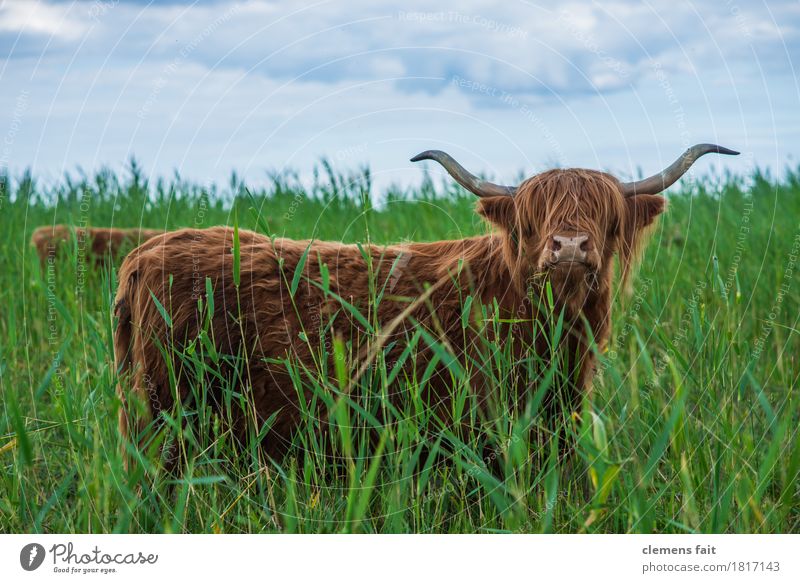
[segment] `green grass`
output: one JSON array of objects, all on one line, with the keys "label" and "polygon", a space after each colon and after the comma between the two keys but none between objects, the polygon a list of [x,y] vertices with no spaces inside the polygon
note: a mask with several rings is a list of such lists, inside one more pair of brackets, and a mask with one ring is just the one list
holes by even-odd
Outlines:
[{"label": "green grass", "polygon": [[[800,351],[800,173],[790,171],[780,180],[759,174],[743,179],[705,180],[670,195],[670,208],[655,232],[629,299],[615,298],[613,339],[600,364],[591,397],[579,411],[564,411],[555,426],[543,418],[540,403],[556,371],[531,357],[529,367],[539,380],[529,392],[503,384],[488,410],[476,406],[464,367],[478,366],[501,379],[510,359],[503,351],[484,362],[460,363],[432,338],[416,334],[406,358],[412,363],[417,349],[431,347],[451,375],[455,407],[469,423],[455,428],[442,424],[419,396],[429,370],[402,375],[379,355],[348,398],[340,392],[355,372],[344,345],[322,346],[321,353],[334,352],[332,380],[316,378],[289,361],[298,385],[311,392],[307,408],[326,412],[324,420],[309,414],[285,459],[269,460],[255,447],[236,447],[224,424],[203,405],[203,387],[223,358],[241,373],[227,379],[224,393],[230,409],[248,406],[240,391],[247,370],[240,357],[216,354],[206,335],[180,355],[197,393],[194,403],[171,413],[163,436],[185,447],[185,467],[178,476],[164,472],[155,446],[143,452],[135,470],[124,472],[117,426],[116,372],[112,360],[112,303],[115,271],[86,269],[76,246],[60,257],[53,271],[42,271],[28,241],[34,227],[54,223],[101,226],[173,228],[226,224],[291,237],[378,243],[463,237],[487,230],[473,210],[474,199],[451,187],[435,189],[428,180],[412,191],[382,193],[383,204],[372,206],[368,172],[339,177],[326,165],[308,192],[290,175],[275,177],[272,187],[247,195],[240,181],[209,192],[182,180],[148,185],[135,165],[125,178],[106,172],[44,188],[28,177],[0,183],[0,532],[800,532],[800,401],[797,393]],[[383,397],[392,384],[404,383],[409,397],[395,410]],[[553,430],[575,443],[573,455],[563,455]],[[377,423],[378,410],[389,423]]]}]

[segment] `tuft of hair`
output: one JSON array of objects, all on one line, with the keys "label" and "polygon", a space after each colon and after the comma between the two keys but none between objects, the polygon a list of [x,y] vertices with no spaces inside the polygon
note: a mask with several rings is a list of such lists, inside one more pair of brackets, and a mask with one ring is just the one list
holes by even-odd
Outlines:
[{"label": "tuft of hair", "polygon": [[605,233],[599,230],[600,226],[608,223],[611,218],[624,216],[625,204],[621,194],[619,181],[607,173],[591,170],[571,168],[548,170],[530,178],[521,185],[517,197],[529,199],[521,205],[520,211],[522,222],[531,225],[536,225],[545,231],[554,221],[561,221],[567,216],[574,227],[591,235],[595,241],[605,241]]}]

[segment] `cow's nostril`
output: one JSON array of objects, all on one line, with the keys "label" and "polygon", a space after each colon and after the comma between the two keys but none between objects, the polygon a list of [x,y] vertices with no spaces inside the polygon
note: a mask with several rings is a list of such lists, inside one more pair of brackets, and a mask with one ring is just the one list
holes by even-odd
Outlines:
[{"label": "cow's nostril", "polygon": [[580,243],[580,250],[586,252],[590,249],[589,248],[588,240],[585,240]]},{"label": "cow's nostril", "polygon": [[557,251],[561,250],[562,246],[562,244],[555,237],[552,242],[552,246],[551,246],[553,251]]}]

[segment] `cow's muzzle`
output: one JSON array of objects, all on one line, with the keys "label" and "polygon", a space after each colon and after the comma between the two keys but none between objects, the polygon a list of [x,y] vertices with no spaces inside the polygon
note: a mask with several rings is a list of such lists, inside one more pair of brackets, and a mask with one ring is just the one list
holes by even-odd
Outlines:
[{"label": "cow's muzzle", "polygon": [[548,262],[552,265],[563,263],[586,263],[590,246],[589,237],[586,235],[579,234],[571,236],[556,235],[550,238],[547,250],[550,256]]},{"label": "cow's muzzle", "polygon": [[589,236],[579,232],[563,232],[549,237],[538,261],[538,271],[571,286],[580,285],[581,281],[590,289],[596,288],[600,266],[600,257]]},{"label": "cow's muzzle", "polygon": [[563,267],[582,267],[592,270],[597,270],[599,257],[589,236],[581,233],[571,233],[567,234],[556,234],[549,238],[540,256],[539,265],[540,269],[551,269]]}]

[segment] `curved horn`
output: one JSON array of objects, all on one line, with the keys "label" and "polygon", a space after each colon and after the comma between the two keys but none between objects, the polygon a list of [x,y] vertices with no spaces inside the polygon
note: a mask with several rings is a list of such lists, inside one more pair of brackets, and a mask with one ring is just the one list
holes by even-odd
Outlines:
[{"label": "curved horn", "polygon": [[681,157],[660,173],[639,181],[622,183],[623,195],[627,197],[637,194],[658,194],[676,182],[682,175],[686,173],[696,160],[707,153],[715,153],[727,155],[739,155],[739,152],[713,144],[697,144],[687,149]]},{"label": "curved horn", "polygon": [[479,197],[496,196],[513,196],[516,191],[516,187],[499,185],[486,181],[480,179],[469,172],[447,153],[437,150],[428,150],[417,155],[409,161],[416,162],[423,160],[432,160],[437,162],[442,165],[455,181],[465,188]]}]

